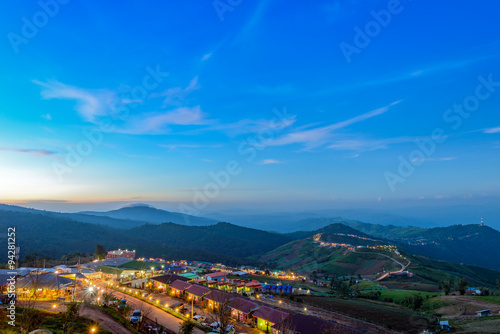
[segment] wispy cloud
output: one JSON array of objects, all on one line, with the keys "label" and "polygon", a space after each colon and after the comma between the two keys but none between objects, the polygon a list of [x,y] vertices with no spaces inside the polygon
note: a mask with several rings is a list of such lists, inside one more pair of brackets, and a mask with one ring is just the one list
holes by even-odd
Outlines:
[{"label": "wispy cloud", "polygon": [[201,88],[198,82],[198,76],[195,76],[189,83],[186,87],[176,87],[170,88],[160,93],[153,93],[149,96],[152,98],[160,97],[164,97],[163,105],[164,107],[169,106],[179,106],[185,104],[185,99],[193,92]]},{"label": "wispy cloud", "polygon": [[207,148],[218,148],[222,146],[223,145],[218,144],[214,145],[210,145],[192,144],[161,144],[158,146],[162,147],[172,150],[184,148],[190,149]]},{"label": "wispy cloud", "polygon": [[218,124],[204,129],[201,131],[221,131],[231,136],[235,136],[249,134],[256,134],[269,129],[273,129],[274,125],[279,123],[280,128],[283,129],[287,128],[293,125],[296,121],[296,115],[288,115],[276,122],[272,119],[243,119],[236,122],[223,124]]},{"label": "wispy cloud", "polygon": [[201,60],[204,61],[208,60],[210,57],[211,59],[212,53],[208,53],[204,55]]},{"label": "wispy cloud", "polygon": [[437,162],[452,161],[458,159],[455,157],[451,157],[433,158],[424,158],[422,159],[417,157],[413,159],[414,162],[418,161],[423,162]]},{"label": "wispy cloud", "polygon": [[263,165],[275,164],[279,164],[284,163],[280,161],[275,159],[265,159],[258,163],[260,164]]},{"label": "wispy cloud", "polygon": [[495,127],[497,128],[490,128],[483,131],[483,133],[488,134],[493,134],[500,133],[500,127]]},{"label": "wispy cloud", "polygon": [[314,148],[326,144],[330,142],[335,134],[335,131],[342,129],[355,124],[386,113],[391,107],[402,101],[397,101],[386,106],[370,111],[347,120],[326,126],[320,127],[316,127],[306,130],[301,130],[289,133],[269,143],[270,146],[279,146],[293,144],[302,144],[308,149]]},{"label": "wispy cloud", "polygon": [[41,117],[47,120],[52,120],[52,119],[51,115],[47,113],[48,114],[41,115]]},{"label": "wispy cloud", "polygon": [[4,148],[0,148],[0,151],[13,152],[18,153],[33,154],[39,156],[49,156],[57,154],[57,152],[45,150],[43,149],[18,149]]},{"label": "wispy cloud", "polygon": [[361,89],[370,87],[383,86],[409,80],[413,80],[431,75],[432,74],[462,68],[474,63],[480,62],[492,58],[490,57],[477,57],[475,58],[460,60],[450,60],[450,61],[432,64],[411,70],[406,70],[405,72],[391,76],[361,81],[349,84],[350,83],[339,85],[340,86],[329,87],[318,92],[318,95],[323,95],[341,92],[351,91],[355,89]]},{"label": "wispy cloud", "polygon": [[76,100],[78,103],[76,109],[77,111],[84,120],[92,123],[96,123],[96,118],[108,115],[114,108],[116,101],[116,94],[108,90],[88,90],[64,84],[54,80],[50,80],[46,82],[42,82],[37,80],[33,80],[34,83],[42,87],[41,96],[45,99],[61,99]]},{"label": "wispy cloud", "polygon": [[[177,87],[171,88],[159,94],[150,94],[149,98],[164,98],[164,105],[177,105],[175,109],[167,111],[145,112],[131,115],[114,126],[114,132],[132,134],[161,134],[169,132],[168,125],[204,125],[214,123],[206,119],[207,115],[201,109],[199,105],[191,107],[185,106],[185,98],[192,92],[199,88],[198,77],[194,77],[186,87]],[[97,124],[102,117],[109,116],[113,117],[118,116],[123,105],[134,103],[142,103],[147,101],[127,99],[119,99],[119,92],[107,89],[93,90],[80,88],[53,81],[42,82],[34,79],[34,83],[42,87],[41,96],[46,99],[68,99],[77,101],[76,111],[86,121]],[[41,117],[47,118],[52,116],[48,114]]]},{"label": "wispy cloud", "polygon": [[168,126],[173,125],[204,125],[211,124],[213,121],[206,119],[207,114],[201,111],[200,105],[193,107],[181,107],[169,112],[163,112],[143,113],[138,116],[131,117],[130,121],[123,127],[116,129],[116,132],[131,134],[164,134],[169,132]]}]

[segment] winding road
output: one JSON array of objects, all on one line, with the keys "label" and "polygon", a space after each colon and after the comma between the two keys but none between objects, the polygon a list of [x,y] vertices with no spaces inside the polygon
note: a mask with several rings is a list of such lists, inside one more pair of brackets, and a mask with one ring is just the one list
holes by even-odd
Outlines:
[{"label": "winding road", "polygon": [[[156,321],[161,325],[177,333],[179,330],[182,320],[158,308],[139,299],[113,289],[111,293],[120,299],[127,298],[128,303],[133,309],[135,304],[138,309],[143,309],[144,311],[151,320]],[[193,333],[198,334],[203,334],[205,333],[198,328],[195,328]],[[105,284],[99,283],[95,285],[97,285],[104,289],[107,288]]]}]

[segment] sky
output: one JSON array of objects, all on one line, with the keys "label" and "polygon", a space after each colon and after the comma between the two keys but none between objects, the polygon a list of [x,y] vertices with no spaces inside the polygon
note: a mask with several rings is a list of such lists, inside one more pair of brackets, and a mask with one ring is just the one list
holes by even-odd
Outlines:
[{"label": "sky", "polygon": [[374,206],[401,202],[422,203],[499,203],[500,193],[500,22],[497,18],[500,4],[489,2],[441,1],[437,3],[418,1],[316,1],[308,3],[279,0],[241,1],[123,1],[118,4],[99,1],[46,0],[9,3],[0,13],[0,68],[4,78],[0,83],[0,202],[46,206],[64,211],[68,204],[101,203],[176,203],[178,211],[203,212],[217,206],[265,205],[280,208],[369,203]]}]

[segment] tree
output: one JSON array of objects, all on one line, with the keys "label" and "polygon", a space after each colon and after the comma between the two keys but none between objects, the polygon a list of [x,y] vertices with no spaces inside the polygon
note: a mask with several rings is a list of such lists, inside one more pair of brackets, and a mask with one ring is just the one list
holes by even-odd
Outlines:
[{"label": "tree", "polygon": [[441,281],[440,284],[446,296],[447,295],[448,295],[452,289],[453,285],[452,280],[451,282],[451,278],[450,280]]},{"label": "tree", "polygon": [[420,295],[416,294],[412,294],[414,295],[407,296],[403,299],[402,304],[407,307],[413,309],[411,310],[416,310],[420,309],[423,304],[423,299]]},{"label": "tree", "polygon": [[231,302],[233,299],[231,295],[217,290],[212,290],[211,294],[214,298],[215,304],[212,309],[214,316],[214,321],[219,322],[221,329],[225,330],[230,323],[231,309],[229,305],[230,303],[234,308],[236,301]]},{"label": "tree", "polygon": [[63,332],[64,334],[73,332],[73,326],[75,321],[79,316],[79,312],[81,304],[74,302],[72,302],[66,305],[66,311],[63,315],[62,318],[63,328]]},{"label": "tree", "polygon": [[181,325],[178,334],[192,334],[194,331],[195,324],[190,320],[185,320]]},{"label": "tree", "polygon": [[457,284],[460,295],[464,295],[465,294],[468,283],[468,282],[465,278],[461,278],[458,282]]},{"label": "tree", "polygon": [[500,279],[497,279],[497,289],[499,289],[500,291]]},{"label": "tree", "polygon": [[104,246],[102,245],[96,245],[95,254],[98,260],[104,260],[107,254],[107,252]]}]

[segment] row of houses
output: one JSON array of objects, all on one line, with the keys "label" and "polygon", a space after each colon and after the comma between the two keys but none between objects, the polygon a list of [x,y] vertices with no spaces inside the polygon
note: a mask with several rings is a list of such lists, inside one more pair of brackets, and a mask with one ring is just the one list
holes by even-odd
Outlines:
[{"label": "row of houses", "polygon": [[[328,332],[342,328],[342,333],[358,333],[348,328],[343,327],[338,324],[319,319],[315,317],[272,307],[257,300],[252,300],[241,295],[232,290],[230,292],[219,289],[220,285],[216,287],[212,287],[195,282],[188,282],[185,278],[174,275],[165,275],[151,278],[155,285],[171,296],[187,300],[200,307],[206,308],[212,311],[220,310],[221,307],[228,307],[230,312],[230,316],[241,323],[253,326],[265,332],[280,333],[284,333],[283,329],[293,329],[293,333],[300,334]],[[217,284],[230,284],[228,281],[226,282],[220,282]],[[263,287],[257,281],[259,288]]]}]

